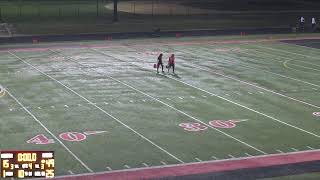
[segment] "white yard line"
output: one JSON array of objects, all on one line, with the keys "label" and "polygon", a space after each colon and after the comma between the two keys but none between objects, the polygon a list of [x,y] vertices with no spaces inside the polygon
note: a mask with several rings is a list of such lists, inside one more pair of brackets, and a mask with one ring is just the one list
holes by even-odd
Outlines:
[{"label": "white yard line", "polygon": [[163,161],[159,161],[162,163],[160,164],[167,165],[167,163]]},{"label": "white yard line", "polygon": [[278,149],[275,150],[280,153],[284,153],[284,152]]},{"label": "white yard line", "polygon": [[[309,64],[315,66],[320,66],[320,65],[318,65],[308,62],[301,61],[291,58],[278,55],[275,55],[268,52],[262,51],[260,51],[256,49],[250,49],[250,51],[254,51],[257,54],[261,54],[259,55],[265,54],[269,56],[270,54],[278,59],[280,60],[277,60],[271,58],[268,60],[271,60],[279,62],[283,62],[283,61],[279,59],[281,58],[282,59],[286,59],[292,61],[303,62],[301,63]],[[293,66],[296,66],[304,68],[313,70],[318,71],[320,71],[319,69],[312,68],[301,65],[300,65],[293,63],[289,63]],[[249,53],[242,52],[240,53],[247,54]]]},{"label": "white yard line", "polygon": [[[259,71],[263,71],[274,75],[279,76],[283,78],[289,79],[295,81],[307,84],[313,86],[320,87],[320,85],[312,83],[302,80],[295,78],[290,77],[285,75],[272,72],[264,69],[266,67],[261,67],[259,66],[261,69],[251,66],[244,64],[244,62],[241,62],[241,66],[246,67],[251,69],[255,69]],[[232,56],[233,57],[228,56],[225,54],[218,54],[218,57],[222,57],[224,59],[228,59],[230,62],[230,59],[236,60],[236,58]],[[203,57],[206,59],[211,62],[208,58],[209,57]],[[251,59],[255,61],[257,60],[253,58],[249,58]],[[245,58],[237,57],[239,59],[243,59]],[[192,54],[194,53],[187,52],[186,53]],[[197,56],[202,57],[201,55],[197,55]],[[247,53],[242,52],[242,53],[246,54]],[[209,53],[207,54],[212,54],[210,53]],[[217,56],[217,54],[214,55]]]},{"label": "white yard line", "polygon": [[54,78],[51,76],[45,73],[36,67],[29,63],[24,60],[18,56],[10,52],[9,53],[20,60],[24,63],[28,65],[47,77],[61,85],[81,98],[86,101],[90,104],[98,109],[108,116],[115,120],[119,123],[126,127],[126,128],[130,130],[140,137],[148,142],[160,150],[164,152],[168,155],[177,160],[178,162],[183,163],[184,163],[183,161],[160,146],[155,143],[132,128],[120,120],[104,110],[102,108],[95,104],[91,101],[77,92],[72,89]]},{"label": "white yard line", "polygon": [[212,73],[226,78],[231,79],[235,81],[237,81],[241,83],[246,84],[250,86],[255,87],[259,89],[261,89],[268,92],[272,93],[285,98],[298,102],[312,107],[320,109],[320,106],[315,105],[298,99],[285,95],[263,87],[250,83],[246,81],[241,80],[233,77],[229,76],[213,71],[209,70],[205,68],[198,66],[195,65],[191,63],[188,65],[198,69]]},{"label": "white yard line", "polygon": [[[320,58],[314,57],[315,56],[310,56],[298,53],[293,52],[280,49],[277,49],[269,47],[257,45],[252,45],[258,47],[265,49],[269,49],[274,51],[283,52],[288,54],[292,54],[300,56],[303,56],[308,58],[320,60]],[[317,66],[319,66],[318,64]]]},{"label": "white yard line", "polygon": [[[236,141],[259,152],[263,154],[267,154],[267,153],[245,142],[217,128],[213,127],[206,123],[180,110],[150,95],[132,86],[117,79],[103,73],[99,72],[96,71],[96,70],[92,70],[95,71],[99,74],[102,74],[110,79],[111,79],[132,89],[162,104],[192,119],[210,128],[215,130],[228,137]],[[84,66],[84,65],[80,63],[69,58],[68,59],[80,65]],[[177,81],[176,79],[169,76],[165,76],[169,78]],[[127,62],[130,63],[132,62]],[[102,54],[104,54],[103,52]]]},{"label": "white yard line", "polygon": [[310,146],[307,146],[307,148],[311,149],[309,150],[313,150],[316,149]]},{"label": "white yard line", "polygon": [[77,160],[84,168],[90,172],[93,172],[83,161],[68,148],[63,142],[48,129],[41,121],[26,108],[14,95],[9,92],[9,89],[6,88],[7,93],[25,110],[39,125],[43,127],[46,131],[47,132],[58,142],[59,142],[61,146]]},{"label": "white yard line", "polygon": [[[170,76],[163,75],[161,76],[165,76],[168,78],[181,83],[185,85],[193,88],[206,93],[212,96],[214,96],[221,99],[238,106],[253,112],[261,115],[268,118],[278,122],[287,126],[298,130],[313,136],[320,138],[320,135],[316,134],[293,125],[285,122],[266,114],[253,109],[246,106],[233,101],[218,95],[210,92],[201,88],[195,86]],[[124,61],[127,63],[129,63],[135,66],[137,66],[143,69],[146,69],[150,71],[149,69],[142,67],[130,62]],[[95,50],[95,51],[105,55],[109,57],[113,57],[112,56],[105,54],[104,52]],[[222,133],[225,133],[215,128],[213,128]],[[197,119],[193,119],[199,122],[201,122]],[[230,137],[230,135],[226,134],[224,135],[226,135]],[[112,58],[117,59],[119,59],[114,57]],[[121,60],[119,61],[123,61],[125,60]],[[154,99],[158,101],[160,100]],[[233,137],[231,136],[231,138],[235,138]],[[213,126],[208,126],[211,127]],[[164,104],[166,104],[165,102]],[[173,106],[172,108],[174,108]],[[204,123],[202,122],[204,124],[206,123]]]}]

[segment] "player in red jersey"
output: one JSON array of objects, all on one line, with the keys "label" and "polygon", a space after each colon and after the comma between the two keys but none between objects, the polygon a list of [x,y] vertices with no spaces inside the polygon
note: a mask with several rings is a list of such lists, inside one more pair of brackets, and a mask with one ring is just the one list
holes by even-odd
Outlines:
[{"label": "player in red jersey", "polygon": [[173,53],[169,58],[168,63],[168,74],[170,69],[172,66],[173,73],[175,73],[175,57]]}]

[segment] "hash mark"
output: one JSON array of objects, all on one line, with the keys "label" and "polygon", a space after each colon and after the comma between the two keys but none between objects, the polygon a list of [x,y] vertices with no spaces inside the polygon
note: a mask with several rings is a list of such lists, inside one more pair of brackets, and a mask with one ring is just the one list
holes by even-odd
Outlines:
[{"label": "hash mark", "polygon": [[314,150],[314,148],[309,146],[306,147],[312,150]]},{"label": "hash mark", "polygon": [[172,100],[170,98],[166,98],[168,100]]},{"label": "hash mark", "polygon": [[146,102],[146,100],[144,99],[141,101]]},{"label": "hash mark", "polygon": [[124,165],[125,168],[130,169],[130,166],[126,165]]},{"label": "hash mark", "polygon": [[104,104],[108,105],[107,101],[106,103],[105,101]]},{"label": "hash mark", "polygon": [[67,171],[72,175],[74,174],[71,170]]},{"label": "hash mark", "polygon": [[208,96],[202,95],[202,97],[206,98]]},{"label": "hash mark", "polygon": [[14,110],[10,108],[9,111],[13,111]]},{"label": "hash mark", "polygon": [[202,162],[202,160],[198,158],[195,158],[197,161]]},{"label": "hash mark", "polygon": [[284,153],[284,152],[278,149],[276,151],[280,153]]},{"label": "hash mark", "polygon": [[149,167],[149,165],[145,163],[141,163],[146,167]]},{"label": "hash mark", "polygon": [[179,97],[179,99],[184,99],[181,97]]},{"label": "hash mark", "polygon": [[68,108],[69,106],[68,105],[64,105],[64,107]]},{"label": "hash mark", "polygon": [[105,168],[108,169],[106,170],[112,171],[112,170],[109,166]]},{"label": "hash mark", "polygon": [[55,108],[55,106],[51,106],[51,108]]},{"label": "hash mark", "polygon": [[167,163],[163,161],[159,161],[164,165],[167,165]]},{"label": "hash mark", "polygon": [[214,156],[212,156],[213,159],[217,160],[220,159]]},{"label": "hash mark", "polygon": [[39,109],[41,109],[41,107],[36,107]]},{"label": "hash mark", "polygon": [[316,90],[317,90],[319,89],[313,88],[311,89]]},{"label": "hash mark", "polygon": [[232,155],[231,154],[227,155],[232,158],[236,158]]},{"label": "hash mark", "polygon": [[128,102],[132,103],[135,101],[131,100]]},{"label": "hash mark", "polygon": [[254,93],[248,92],[249,94],[253,94]]},{"label": "hash mark", "polygon": [[83,106],[80,104],[78,104],[78,106]]},{"label": "hash mark", "polygon": [[291,149],[295,151],[300,151],[298,149],[292,148]]},{"label": "hash mark", "polygon": [[189,96],[193,99],[195,99],[195,97],[193,96]]},{"label": "hash mark", "polygon": [[253,156],[251,154],[247,153],[244,154],[250,157]]}]

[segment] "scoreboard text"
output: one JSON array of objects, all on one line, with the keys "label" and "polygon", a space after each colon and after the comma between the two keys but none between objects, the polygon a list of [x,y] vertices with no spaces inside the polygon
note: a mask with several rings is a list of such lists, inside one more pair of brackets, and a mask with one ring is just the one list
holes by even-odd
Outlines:
[{"label": "scoreboard text", "polygon": [[0,162],[1,168],[0,177],[5,178],[31,178],[42,177],[50,178],[54,177],[54,151],[0,151]]}]

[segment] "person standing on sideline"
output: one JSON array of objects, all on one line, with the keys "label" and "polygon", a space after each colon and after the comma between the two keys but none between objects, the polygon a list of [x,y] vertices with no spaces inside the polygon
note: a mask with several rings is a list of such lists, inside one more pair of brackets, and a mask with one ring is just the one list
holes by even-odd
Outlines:
[{"label": "person standing on sideline", "polygon": [[163,64],[162,60],[163,54],[162,53],[158,56],[157,63],[157,73],[159,73],[159,68],[160,64],[162,68],[162,72],[164,72],[163,69]]},{"label": "person standing on sideline", "polygon": [[175,74],[175,57],[173,53],[169,58],[168,65],[168,74],[171,67],[172,67],[173,71],[173,74]]},{"label": "person standing on sideline", "polygon": [[300,31],[303,32],[304,32],[304,26],[305,20],[303,16],[301,16],[300,19]]},{"label": "person standing on sideline", "polygon": [[316,21],[314,17],[313,16],[311,22],[312,20],[312,32],[314,32],[316,28]]}]

